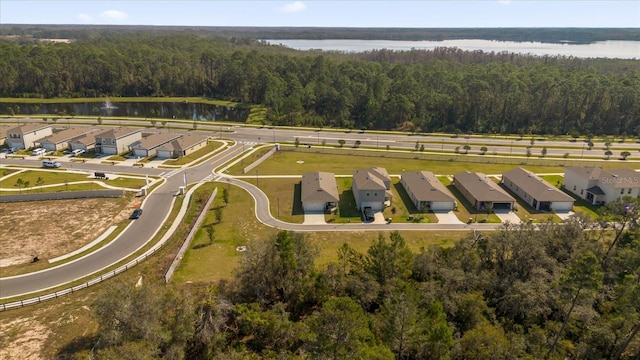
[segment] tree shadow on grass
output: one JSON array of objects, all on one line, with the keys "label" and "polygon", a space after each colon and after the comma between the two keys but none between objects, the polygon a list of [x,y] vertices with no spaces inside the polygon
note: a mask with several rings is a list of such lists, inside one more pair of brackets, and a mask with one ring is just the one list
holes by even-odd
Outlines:
[{"label": "tree shadow on grass", "polygon": [[403,185],[399,182],[393,185],[399,196],[403,202],[409,214],[416,214],[421,213],[415,206],[415,205],[406,191],[406,190]]}]

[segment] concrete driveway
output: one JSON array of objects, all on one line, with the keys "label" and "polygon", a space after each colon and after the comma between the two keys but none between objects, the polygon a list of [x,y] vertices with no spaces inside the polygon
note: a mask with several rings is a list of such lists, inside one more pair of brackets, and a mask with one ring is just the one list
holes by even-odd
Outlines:
[{"label": "concrete driveway", "polygon": [[454,211],[450,211],[448,212],[434,212],[438,220],[439,225],[440,224],[463,224],[463,222],[459,220],[457,216],[455,215]]},{"label": "concrete driveway", "polygon": [[374,221],[370,223],[375,224],[386,224],[387,222],[385,218],[383,213],[380,211],[374,213]]},{"label": "concrete driveway", "polygon": [[566,212],[556,213],[556,215],[562,219],[564,221],[568,219],[571,215],[574,215],[574,212],[572,211],[568,211],[570,212]]},{"label": "concrete driveway", "polygon": [[326,224],[325,217],[324,213],[305,213],[304,216],[304,220],[303,225],[317,225]]},{"label": "concrete driveway", "polygon": [[496,210],[495,213],[498,216],[502,223],[508,222],[512,224],[517,224],[521,223],[521,219],[512,211],[502,210]]}]

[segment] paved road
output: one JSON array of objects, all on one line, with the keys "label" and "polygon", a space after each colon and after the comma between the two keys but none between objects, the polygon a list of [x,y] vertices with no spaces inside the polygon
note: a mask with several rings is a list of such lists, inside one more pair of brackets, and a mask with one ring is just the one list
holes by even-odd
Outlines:
[{"label": "paved road", "polygon": [[[155,234],[165,222],[171,210],[173,200],[179,186],[183,185],[183,172],[186,171],[188,182],[193,183],[198,182],[211,175],[211,169],[219,166],[242,153],[242,146],[234,146],[219,154],[211,160],[205,162],[195,167],[178,172],[169,178],[146,198],[142,206],[144,211],[141,217],[130,224],[116,240],[92,253],[71,262],[37,272],[11,277],[0,278],[0,298],[7,298],[40,291],[59,286],[98,272],[103,269],[121,261],[145,245]],[[96,170],[113,169],[113,166],[96,164],[77,164],[87,169]],[[125,171],[142,170],[146,173],[162,172],[167,170],[149,169],[139,169],[128,166]]]}]

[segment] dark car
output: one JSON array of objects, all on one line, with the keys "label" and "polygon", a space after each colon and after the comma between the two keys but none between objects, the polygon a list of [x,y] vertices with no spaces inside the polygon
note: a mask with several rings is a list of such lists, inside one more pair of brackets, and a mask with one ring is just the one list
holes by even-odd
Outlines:
[{"label": "dark car", "polygon": [[129,219],[138,219],[141,215],[143,211],[142,209],[135,209],[131,215],[130,215]]}]

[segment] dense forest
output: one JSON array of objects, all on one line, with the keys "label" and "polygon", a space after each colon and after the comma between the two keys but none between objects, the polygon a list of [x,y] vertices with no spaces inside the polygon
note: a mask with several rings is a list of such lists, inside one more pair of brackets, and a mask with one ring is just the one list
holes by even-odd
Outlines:
[{"label": "dense forest", "polygon": [[541,57],[501,53],[469,52],[448,48],[406,51],[381,50],[362,53],[302,52],[266,44],[249,38],[216,38],[187,34],[169,34],[107,35],[92,32],[89,38],[54,44],[7,41],[0,42],[0,97],[56,98],[123,96],[202,96],[223,100],[266,105],[269,109],[268,122],[280,125],[297,125],[376,129],[397,129],[420,132],[527,133],[562,134],[573,132],[599,134],[640,135],[640,60],[582,59],[570,57]]},{"label": "dense forest", "polygon": [[269,239],[250,244],[232,279],[214,285],[162,286],[147,278],[140,287],[115,281],[90,305],[98,325],[97,333],[80,336],[59,352],[58,358],[129,359],[529,359],[636,359],[640,354],[640,229],[638,225],[638,199],[624,198],[604,207],[600,224],[582,215],[576,215],[564,223],[505,225],[501,230],[487,233],[474,232],[450,248],[434,246],[412,253],[399,233],[374,235],[367,251],[361,254],[346,243],[338,250],[337,260],[319,269],[313,264],[318,251],[302,234],[283,231]]}]

